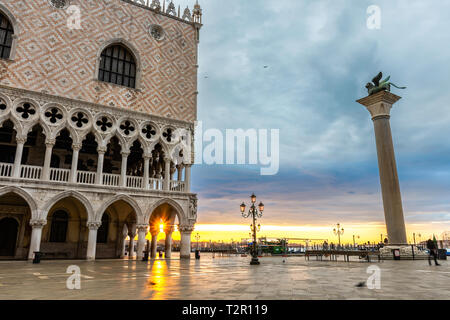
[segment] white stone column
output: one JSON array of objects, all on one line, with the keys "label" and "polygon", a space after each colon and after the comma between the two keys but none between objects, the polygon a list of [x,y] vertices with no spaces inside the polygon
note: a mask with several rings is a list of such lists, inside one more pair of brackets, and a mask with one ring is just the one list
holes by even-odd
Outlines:
[{"label": "white stone column", "polygon": [[191,253],[191,235],[194,229],[194,227],[190,225],[179,225],[179,230],[181,235],[180,248],[180,258],[183,259],[190,259]]},{"label": "white stone column", "polygon": [[126,224],[124,224],[122,231],[122,245],[120,258],[124,258],[125,257],[126,249],[126,238],[128,234],[128,228]]},{"label": "white stone column", "polygon": [[121,152],[122,157],[121,170],[121,176],[120,181],[121,186],[126,187],[127,183],[127,160],[130,153],[131,152]]},{"label": "white stone column", "polygon": [[99,222],[87,222],[87,226],[89,229],[88,243],[87,250],[87,261],[91,261],[95,260],[96,253],[97,239],[97,233],[98,229],[101,225],[101,223]]},{"label": "white stone column", "polygon": [[77,182],[77,169],[78,165],[79,151],[81,150],[82,146],[81,142],[80,144],[72,144],[72,149],[73,151],[71,168],[70,177],[70,182],[75,183]]},{"label": "white stone column", "polygon": [[378,159],[380,179],[384,209],[388,238],[390,244],[407,244],[406,230],[402,206],[402,202],[397,169],[391,131],[389,119],[390,119],[390,111],[394,103],[402,98],[389,92],[383,91],[378,93],[356,101],[365,106],[371,114],[374,125]]},{"label": "white stone column", "polygon": [[13,170],[13,177],[18,178],[20,178],[21,170],[21,163],[23,152],[24,144],[26,143],[27,139],[26,137],[16,137],[16,150],[14,163]]},{"label": "white stone column", "polygon": [[177,179],[180,183],[182,180],[182,174],[183,166],[184,165],[180,164],[176,166],[177,170]]},{"label": "white stone column", "polygon": [[152,234],[151,247],[151,258],[156,258],[157,254],[157,234],[155,235]]},{"label": "white stone column", "polygon": [[102,185],[103,183],[103,172],[104,160],[104,156],[107,150],[107,148],[105,147],[99,147],[98,149],[97,147],[98,157],[97,167],[96,180],[96,184],[98,184]]},{"label": "white stone column", "polygon": [[140,225],[137,225],[138,232],[138,236],[137,255],[137,259],[141,261],[144,255],[144,251],[145,247],[146,237],[148,230],[148,225],[144,224]]},{"label": "white stone column", "polygon": [[128,235],[130,237],[129,246],[129,258],[131,259],[135,256],[134,245],[134,239],[136,235],[136,226],[134,223],[129,230]]},{"label": "white stone column", "polygon": [[164,191],[169,191],[170,189],[170,165],[171,159],[169,158],[165,158],[164,161],[165,165],[164,180]]},{"label": "white stone column", "polygon": [[30,260],[34,259],[34,252],[36,252],[40,251],[40,247],[43,227],[47,224],[47,220],[35,220],[33,219],[29,221],[32,228],[31,238],[29,251],[28,258]]},{"label": "white stone column", "polygon": [[165,258],[171,258],[172,248],[172,231],[169,231],[165,233]]},{"label": "white stone column", "polygon": [[149,169],[151,157],[151,154],[144,154],[143,159],[144,157],[144,175],[143,180],[144,178],[143,187],[145,189],[149,189]]},{"label": "white stone column", "polygon": [[186,192],[189,193],[191,192],[191,164],[186,164],[185,167],[185,176]]},{"label": "white stone column", "polygon": [[45,145],[46,143],[46,149],[45,156],[44,165],[41,177],[41,180],[46,181],[48,181],[50,178],[50,170],[52,151],[56,141],[53,140],[46,140]]}]

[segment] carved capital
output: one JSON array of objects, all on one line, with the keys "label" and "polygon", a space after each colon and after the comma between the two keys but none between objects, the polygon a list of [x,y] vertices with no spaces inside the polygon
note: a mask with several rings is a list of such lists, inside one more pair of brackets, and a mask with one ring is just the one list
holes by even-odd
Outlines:
[{"label": "carved capital", "polygon": [[107,151],[107,147],[105,146],[101,146],[100,148],[100,145],[97,149],[97,151],[100,155],[101,152],[101,154],[105,154]]},{"label": "carved capital", "polygon": [[90,230],[99,230],[97,229],[101,226],[101,222],[87,222],[87,226],[89,229]]},{"label": "carved capital", "polygon": [[147,234],[148,226],[147,224],[138,224],[140,225],[136,225],[136,229],[137,228],[139,232],[146,232]]},{"label": "carved capital", "polygon": [[73,151],[77,151],[81,150],[82,146],[82,143],[73,143],[72,146]]},{"label": "carved capital", "polygon": [[386,91],[382,91],[375,94],[361,99],[356,101],[363,105],[367,108],[371,115],[373,120],[381,118],[390,118],[390,111],[394,103],[401,99],[401,97]]},{"label": "carved capital", "polygon": [[48,220],[38,219],[31,219],[29,223],[32,228],[41,228],[46,225],[47,221]]},{"label": "carved capital", "polygon": [[16,136],[16,143],[19,144],[25,144],[27,140],[27,137],[22,137]]},{"label": "carved capital", "polygon": [[54,139],[46,139],[45,142],[46,147],[51,148],[53,148],[56,142],[56,140]]},{"label": "carved capital", "polygon": [[130,155],[130,151],[122,151],[121,154],[123,158],[126,157],[128,157]]},{"label": "carved capital", "polygon": [[178,229],[181,233],[191,233],[194,231],[195,227],[192,225],[180,225],[179,224]]}]

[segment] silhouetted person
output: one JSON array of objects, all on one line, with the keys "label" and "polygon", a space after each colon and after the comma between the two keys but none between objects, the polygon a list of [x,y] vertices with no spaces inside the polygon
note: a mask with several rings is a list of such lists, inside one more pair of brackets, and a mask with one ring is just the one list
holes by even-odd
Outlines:
[{"label": "silhouetted person", "polygon": [[431,258],[433,255],[434,261],[436,266],[440,265],[437,261],[437,248],[435,243],[433,240],[429,239],[427,242],[427,248],[429,251],[429,255],[428,260],[430,267],[431,265]]}]

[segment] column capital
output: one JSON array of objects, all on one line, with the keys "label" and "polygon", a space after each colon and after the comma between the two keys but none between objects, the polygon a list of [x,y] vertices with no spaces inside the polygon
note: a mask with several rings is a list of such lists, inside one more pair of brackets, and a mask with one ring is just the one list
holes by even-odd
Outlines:
[{"label": "column capital", "polygon": [[192,163],[183,163],[183,166],[187,168],[191,168],[192,167]]},{"label": "column capital", "polygon": [[143,231],[147,232],[149,225],[147,224],[139,224],[137,225],[136,226],[136,227],[140,233],[141,232]]},{"label": "column capital", "polygon": [[164,162],[167,163],[169,162],[170,163],[172,159],[169,157],[165,156],[164,158]]},{"label": "column capital", "polygon": [[381,118],[389,118],[391,109],[393,104],[394,104],[402,98],[390,92],[384,91],[378,93],[358,100],[356,101],[361,104],[367,108],[371,115],[373,120]]},{"label": "column capital", "polygon": [[90,230],[99,230],[97,229],[101,226],[101,222],[87,222],[87,226],[89,229]]},{"label": "column capital", "polygon": [[77,151],[81,150],[82,146],[82,143],[73,143],[72,146],[73,151]]},{"label": "column capital", "polygon": [[56,142],[56,140],[54,139],[46,139],[45,142],[46,147],[51,147],[53,148]]},{"label": "column capital", "polygon": [[29,223],[32,228],[41,228],[47,224],[47,220],[41,219],[31,219]]},{"label": "column capital", "polygon": [[151,160],[152,158],[152,154],[150,153],[144,153],[143,156],[144,160]]},{"label": "column capital", "polygon": [[107,147],[105,146],[101,146],[103,147],[98,147],[97,150],[98,153],[101,154],[105,154],[107,151]]},{"label": "column capital", "polygon": [[17,137],[16,135],[16,143],[19,144],[25,144],[27,140],[27,137]]},{"label": "column capital", "polygon": [[191,233],[194,231],[195,227],[192,225],[180,225],[182,224],[178,225],[178,229],[180,233]]},{"label": "column capital", "polygon": [[122,158],[123,157],[128,157],[129,156],[131,152],[129,151],[121,151]]}]

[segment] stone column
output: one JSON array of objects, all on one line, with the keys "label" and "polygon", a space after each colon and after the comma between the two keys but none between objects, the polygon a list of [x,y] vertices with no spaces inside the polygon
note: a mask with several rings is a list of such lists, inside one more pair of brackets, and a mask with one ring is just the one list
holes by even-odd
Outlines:
[{"label": "stone column", "polygon": [[79,152],[82,147],[82,146],[81,142],[80,144],[73,144],[72,147],[73,151],[71,168],[70,177],[70,182],[75,183],[77,182],[77,171]]},{"label": "stone column", "polygon": [[98,229],[101,225],[101,223],[99,222],[87,222],[87,226],[89,229],[88,243],[87,250],[87,261],[91,261],[95,260],[96,253],[97,239],[97,233]]},{"label": "stone column", "polygon": [[124,258],[125,257],[126,249],[126,238],[128,234],[128,229],[126,224],[124,224],[122,231],[122,245],[120,258]]},{"label": "stone column", "polygon": [[131,152],[121,152],[122,158],[121,168],[121,172],[120,185],[124,187],[126,187],[127,183],[127,160],[130,153]]},{"label": "stone column", "polygon": [[191,164],[186,164],[185,167],[185,176],[186,192],[189,193],[190,193],[191,187]]},{"label": "stone column", "polygon": [[36,252],[40,251],[40,247],[43,227],[47,224],[47,220],[37,220],[33,219],[29,221],[32,228],[31,238],[29,251],[28,258],[30,260],[34,259],[34,252]]},{"label": "stone column", "polygon": [[157,256],[157,233],[156,235],[152,234],[151,247],[151,258],[156,258]]},{"label": "stone column", "polygon": [[172,248],[172,231],[167,231],[165,234],[165,258],[171,258]]},{"label": "stone column", "polygon": [[20,178],[21,170],[21,162],[23,153],[23,149],[25,142],[26,144],[27,138],[25,137],[16,137],[16,145],[17,143],[16,150],[14,163],[13,170],[13,177],[16,178]]},{"label": "stone column", "polygon": [[107,150],[107,148],[105,147],[99,147],[97,148],[98,156],[97,168],[96,179],[96,184],[98,184],[102,185],[103,183],[103,170],[104,160],[104,156]]},{"label": "stone column", "polygon": [[193,226],[189,225],[179,225],[179,230],[181,235],[180,248],[180,258],[183,259],[190,259],[191,251],[191,233],[193,232],[194,228]]},{"label": "stone column", "polygon": [[165,164],[164,181],[164,191],[169,191],[170,189],[170,165],[171,161],[170,158],[165,158],[164,160]]},{"label": "stone column", "polygon": [[148,225],[144,224],[137,226],[138,232],[138,236],[137,255],[137,260],[142,260],[144,253],[146,237],[148,230]]},{"label": "stone column", "polygon": [[143,187],[145,189],[149,189],[149,175],[150,177],[149,169],[151,157],[151,154],[144,154],[143,159],[144,157],[144,175],[143,180],[144,178]]},{"label": "stone column", "polygon": [[135,255],[134,250],[134,239],[136,235],[136,226],[134,223],[129,230],[128,235],[130,237],[129,246],[129,257],[131,260],[134,256]]},{"label": "stone column", "polygon": [[45,156],[44,165],[42,173],[41,180],[46,181],[48,181],[50,178],[50,170],[52,151],[55,144],[55,140],[46,140],[45,145],[46,143],[46,149]]},{"label": "stone column", "polygon": [[177,179],[180,183],[182,180],[182,174],[183,166],[184,165],[180,164],[176,166],[177,170]]},{"label": "stone column", "polygon": [[365,106],[371,114],[374,125],[377,150],[380,179],[384,209],[387,231],[390,244],[407,244],[407,239],[400,189],[390,125],[390,112],[392,105],[402,98],[389,92],[383,91],[356,101]]}]

